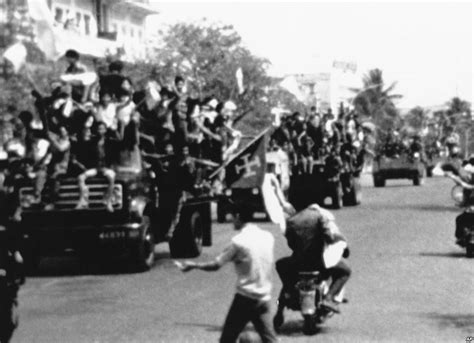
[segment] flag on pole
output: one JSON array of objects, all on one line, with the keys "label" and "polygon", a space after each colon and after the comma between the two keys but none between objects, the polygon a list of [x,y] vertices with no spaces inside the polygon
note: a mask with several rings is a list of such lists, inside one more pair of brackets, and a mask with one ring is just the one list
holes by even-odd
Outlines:
[{"label": "flag on pole", "polygon": [[285,89],[296,97],[299,101],[303,101],[304,97],[294,76],[288,76],[280,83],[280,87],[281,87]]},{"label": "flag on pole", "polygon": [[47,4],[47,0],[27,0],[28,4],[29,13],[34,22],[33,25],[35,33],[37,44],[39,48],[45,55],[48,60],[55,60],[59,57],[54,30],[54,18],[52,13]]},{"label": "flag on pole", "polygon": [[266,143],[265,145],[267,129],[251,142],[239,153],[227,163],[225,168],[226,172],[225,174],[226,188],[249,188],[260,187],[262,186],[266,170]]},{"label": "flag on pole", "polygon": [[244,93],[243,76],[243,72],[241,67],[239,67],[236,72],[236,78],[239,95],[243,94]]},{"label": "flag on pole", "polygon": [[26,62],[27,52],[26,47],[20,42],[19,42],[12,45],[8,48],[7,48],[3,54],[3,57],[10,62],[13,66],[14,72],[18,73],[20,69],[24,66]]}]

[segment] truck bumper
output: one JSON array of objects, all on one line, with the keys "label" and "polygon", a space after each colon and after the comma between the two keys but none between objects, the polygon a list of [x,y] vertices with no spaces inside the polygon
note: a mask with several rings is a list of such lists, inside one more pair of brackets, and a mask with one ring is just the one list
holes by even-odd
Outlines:
[{"label": "truck bumper", "polygon": [[137,247],[141,240],[144,234],[144,226],[140,223],[125,223],[117,225],[100,225],[96,226],[92,225],[67,227],[35,227],[34,230],[23,230],[23,236],[27,245],[35,250],[41,256],[53,255],[70,250],[81,252],[95,251],[96,252],[113,251],[126,253],[128,251]]}]

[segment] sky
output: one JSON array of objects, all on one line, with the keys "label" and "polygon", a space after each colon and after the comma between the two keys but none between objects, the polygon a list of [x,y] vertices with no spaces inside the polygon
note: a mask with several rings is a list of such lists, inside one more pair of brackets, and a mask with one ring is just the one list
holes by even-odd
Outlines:
[{"label": "sky", "polygon": [[241,2],[221,1],[217,2],[183,1],[166,2],[149,0],[161,12],[155,21],[163,25],[179,21],[196,21],[205,17],[211,22],[220,22],[233,25],[242,37],[245,45],[257,55],[268,58],[272,64],[269,73],[279,76],[296,73],[314,73],[327,71],[333,60],[357,62],[357,73],[361,76],[372,68],[382,68],[387,84],[397,81],[396,92],[404,96],[397,104],[404,109],[416,106],[434,106],[446,103],[451,97],[458,96],[473,102],[473,5],[471,1],[455,2],[389,2],[385,1],[371,2],[322,2],[318,1],[298,2]]}]

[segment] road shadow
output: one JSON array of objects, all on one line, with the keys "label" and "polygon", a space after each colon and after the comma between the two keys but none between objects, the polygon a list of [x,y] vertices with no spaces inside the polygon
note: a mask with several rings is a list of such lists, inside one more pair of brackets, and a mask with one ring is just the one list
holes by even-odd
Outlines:
[{"label": "road shadow", "polygon": [[290,320],[288,321],[287,321],[282,325],[278,331],[278,335],[282,336],[291,337],[301,337],[305,336],[310,337],[316,335],[324,334],[328,332],[328,328],[318,326],[314,334],[310,336],[305,335],[303,332],[303,321],[301,320]]},{"label": "road shadow", "polygon": [[222,331],[222,327],[221,325],[217,325],[202,323],[175,323],[175,326],[194,327],[206,329],[206,331],[211,332],[220,332]]},{"label": "road shadow", "polygon": [[422,252],[418,255],[425,257],[438,257],[457,258],[461,258],[465,257],[465,253],[463,252]]},{"label": "road shadow", "polygon": [[445,211],[450,212],[460,212],[463,210],[459,208],[454,206],[455,205],[450,206],[433,204],[434,205],[419,205],[411,207],[415,210],[426,211],[441,212]]},{"label": "road shadow", "polygon": [[438,326],[442,328],[451,327],[463,330],[467,332],[474,330],[474,314],[450,314],[428,313],[422,314],[422,315],[438,322]]},{"label": "road shadow", "polygon": [[[116,275],[137,274],[142,273],[135,266],[124,258],[111,258],[104,255],[96,255],[86,258],[81,258],[76,254],[71,253],[66,255],[42,258],[38,267],[34,270],[27,273],[27,277],[41,278],[58,277],[67,277],[93,275]],[[155,249],[155,264],[152,268],[160,267],[169,261],[170,257],[170,252],[162,249]]]}]

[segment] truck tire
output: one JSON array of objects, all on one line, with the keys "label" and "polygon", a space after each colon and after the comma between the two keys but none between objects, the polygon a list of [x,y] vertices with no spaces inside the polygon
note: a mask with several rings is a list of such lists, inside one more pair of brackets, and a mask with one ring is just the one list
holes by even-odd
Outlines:
[{"label": "truck tire", "polygon": [[466,246],[466,256],[469,258],[473,258],[474,256],[474,244],[470,243],[469,245],[469,242]]},{"label": "truck tire", "polygon": [[175,232],[169,244],[171,256],[174,258],[191,258],[199,256],[202,252],[203,240],[203,223],[201,214],[198,209],[194,209],[191,211],[185,211]]},{"label": "truck tire", "polygon": [[226,221],[227,216],[226,207],[223,201],[222,200],[217,202],[217,222],[220,223],[225,223]]},{"label": "truck tire", "polygon": [[417,172],[414,176],[413,179],[413,185],[416,186],[420,186],[424,184],[424,172],[421,174]]},{"label": "truck tire", "polygon": [[344,206],[355,206],[360,204],[361,202],[361,193],[360,189],[357,189],[354,184],[351,188],[350,192],[346,193],[344,196]]},{"label": "truck tire", "polygon": [[430,178],[433,177],[433,172],[434,166],[427,166],[426,169],[426,176]]},{"label": "truck tire", "polygon": [[340,181],[334,188],[333,192],[332,201],[332,207],[335,209],[339,209],[343,207],[343,192],[342,187]]},{"label": "truck tire", "polygon": [[374,187],[378,188],[380,187],[384,187],[385,185],[385,180],[381,175],[377,174],[373,174],[373,179]]},{"label": "truck tire", "polygon": [[153,233],[151,227],[150,216],[144,215],[142,219],[142,222],[144,226],[144,230],[143,235],[140,239],[138,246],[136,246],[132,254],[132,261],[136,267],[137,271],[147,271],[151,269],[155,261],[155,254],[154,250],[155,246],[155,242]]},{"label": "truck tire", "polygon": [[28,239],[27,240],[24,245],[20,250],[20,254],[22,255],[24,262],[25,270],[29,275],[33,275],[37,273],[41,260],[40,252],[39,247]]}]

